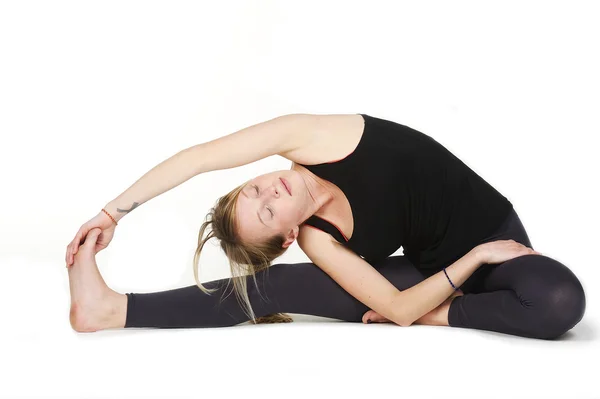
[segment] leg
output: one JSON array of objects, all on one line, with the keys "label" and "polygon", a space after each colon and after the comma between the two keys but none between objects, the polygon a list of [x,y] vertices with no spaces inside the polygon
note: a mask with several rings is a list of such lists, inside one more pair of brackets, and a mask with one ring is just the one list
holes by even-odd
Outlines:
[{"label": "leg", "polygon": [[[233,285],[229,278],[207,282],[205,286],[219,290],[211,295],[204,294],[196,285],[160,292],[119,294],[109,288],[100,275],[94,257],[94,248],[97,235],[90,232],[74,259],[74,264],[68,269],[71,298],[70,322],[75,331],[88,332],[111,328],[136,327],[178,328],[187,327],[218,327],[231,326],[248,321],[232,291]],[[248,282],[248,294],[257,317],[283,312],[306,314],[350,321],[359,322],[368,308],[345,291],[323,271],[311,262],[294,264],[277,264],[256,275],[260,293],[256,289],[252,278]],[[423,280],[423,276],[403,255],[388,258],[374,266],[399,289],[403,290]]]},{"label": "leg", "polygon": [[[363,316],[369,309],[343,289],[323,271],[311,262],[306,263],[276,264],[256,275],[260,293],[258,293],[252,279],[248,279],[248,292],[252,306],[257,317],[280,312],[304,314],[331,318],[353,322],[360,322]],[[233,292],[233,285],[228,278],[204,283],[207,288],[219,288],[213,295],[207,295],[194,285],[166,291],[150,293],[127,293],[127,314],[125,327],[147,327],[170,328],[193,327],[220,327],[231,326],[248,321]],[[425,278],[404,256],[394,256],[374,265],[391,283],[402,290],[414,285]],[[224,299],[219,303],[222,295]]]},{"label": "leg", "polygon": [[[449,321],[450,306],[454,301],[454,297],[474,292],[477,287],[481,287],[483,278],[489,270],[492,265],[487,265],[487,268],[483,266],[476,271],[461,285],[460,290],[452,295],[437,308],[414,322],[414,324],[423,324],[430,325],[447,326],[451,325]],[[502,224],[490,235],[480,240],[479,244],[497,240],[513,239],[531,248],[531,243],[527,234],[514,208]],[[373,319],[377,322],[390,322],[388,320],[371,309],[364,317]],[[441,271],[441,269],[419,269],[422,273],[425,279]],[[455,258],[460,258],[461,255]]]},{"label": "leg", "polygon": [[[449,307],[448,320],[450,326],[488,330],[527,337],[549,339],[558,337],[576,325],[582,318],[585,311],[585,296],[583,288],[576,276],[563,264],[549,257],[542,255],[526,255],[498,264],[484,264],[460,287],[467,294],[453,299]],[[487,242],[497,240],[513,239],[529,247],[531,243],[517,214],[513,211],[501,227],[491,236],[481,242]]]},{"label": "leg", "polygon": [[534,338],[549,339],[557,338],[576,325],[583,317],[586,305],[584,290],[576,276],[563,264],[551,258],[541,255],[525,255],[497,265],[483,265],[488,269],[482,281],[482,292],[469,294],[453,299],[449,311],[449,324],[454,327],[474,328]]}]

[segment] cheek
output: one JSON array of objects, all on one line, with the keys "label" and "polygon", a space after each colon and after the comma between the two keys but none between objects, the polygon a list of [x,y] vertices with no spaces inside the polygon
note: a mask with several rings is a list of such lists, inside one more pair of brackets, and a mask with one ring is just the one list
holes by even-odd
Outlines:
[{"label": "cheek", "polygon": [[295,214],[295,210],[294,209],[290,204],[286,204],[286,205],[281,207],[279,211],[280,221],[285,224],[289,222],[294,219]]},{"label": "cheek", "polygon": [[289,205],[289,206],[287,214],[289,221],[295,223],[302,214],[302,209],[294,202]]}]

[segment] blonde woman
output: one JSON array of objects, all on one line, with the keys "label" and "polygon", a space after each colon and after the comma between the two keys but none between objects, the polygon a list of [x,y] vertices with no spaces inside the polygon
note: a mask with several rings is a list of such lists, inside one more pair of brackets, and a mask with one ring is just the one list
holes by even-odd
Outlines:
[{"label": "blonde woman", "polygon": [[[532,249],[529,238],[511,202],[433,138],[406,125],[365,114],[289,114],[259,123],[218,139],[187,148],[153,168],[81,227],[65,251],[71,290],[70,324],[77,331],[95,331],[107,328],[140,327],[229,327],[249,320],[255,323],[292,321],[286,312],[322,316],[353,322],[390,322],[405,327],[414,324],[442,325],[493,331],[533,338],[552,339],[564,334],[581,320],[585,311],[585,295],[581,283],[567,266]],[[277,154],[293,162],[291,168],[254,177],[218,199],[200,228],[198,245],[194,258],[195,285],[161,292],[119,294],[107,287],[97,269],[94,256],[110,243],[119,220],[145,202],[201,173],[241,166]],[[217,238],[231,265],[232,278],[200,284],[198,273],[200,254],[207,239]],[[312,262],[271,265],[295,241]],[[402,246],[404,256],[389,256]]]}]

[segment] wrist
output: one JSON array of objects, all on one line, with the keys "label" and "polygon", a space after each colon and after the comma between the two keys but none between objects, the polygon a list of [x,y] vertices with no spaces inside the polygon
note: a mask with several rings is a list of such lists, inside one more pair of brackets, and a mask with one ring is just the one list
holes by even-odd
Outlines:
[{"label": "wrist", "polygon": [[479,245],[471,250],[472,256],[476,261],[478,266],[480,266],[486,263],[486,253]]},{"label": "wrist", "polygon": [[[120,219],[124,216],[124,214],[117,211],[117,206],[115,205],[111,202],[111,203],[106,204],[103,209],[114,219],[113,223],[118,223]],[[101,211],[101,213],[103,213],[105,217],[109,218],[109,216],[105,213]]]}]

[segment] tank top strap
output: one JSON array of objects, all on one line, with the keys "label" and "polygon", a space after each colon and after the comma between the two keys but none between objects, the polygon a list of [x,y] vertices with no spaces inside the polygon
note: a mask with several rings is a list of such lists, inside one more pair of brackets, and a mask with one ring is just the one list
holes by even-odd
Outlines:
[{"label": "tank top strap", "polygon": [[317,228],[332,235],[338,242],[345,244],[347,241],[341,231],[331,223],[316,215],[312,215],[303,223]]}]

